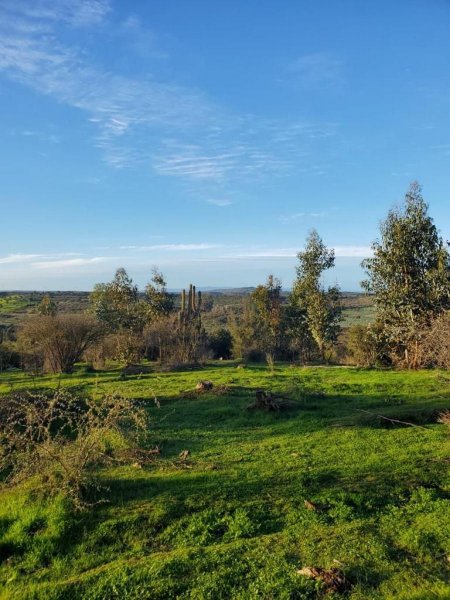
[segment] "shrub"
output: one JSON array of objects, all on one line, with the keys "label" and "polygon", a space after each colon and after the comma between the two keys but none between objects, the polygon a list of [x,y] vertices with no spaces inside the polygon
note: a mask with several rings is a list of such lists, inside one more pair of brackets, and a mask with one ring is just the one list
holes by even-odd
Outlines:
[{"label": "shrub", "polygon": [[450,310],[435,319],[430,327],[424,335],[421,346],[421,362],[423,366],[437,367],[446,369],[450,369]]},{"label": "shrub", "polygon": [[64,372],[69,373],[73,371],[74,364],[80,360],[87,349],[95,344],[104,334],[103,328],[94,318],[87,315],[75,314],[68,314],[57,316],[50,316],[44,315],[31,317],[22,328],[19,333],[19,345],[24,351],[25,362],[30,358],[33,365],[37,363],[40,356],[43,362],[44,369],[54,373]]},{"label": "shrub", "polygon": [[208,336],[208,344],[211,351],[214,359],[218,359],[220,358],[227,359],[231,358],[233,341],[232,336],[229,330],[225,328],[220,328]]},{"label": "shrub", "polygon": [[347,336],[346,347],[348,353],[353,362],[358,366],[363,367],[372,367],[378,365],[386,365],[390,363],[389,350],[385,341],[382,330],[378,327],[370,325],[366,326],[360,325],[355,325],[349,328]]},{"label": "shrub", "polygon": [[169,362],[177,342],[177,334],[173,317],[167,317],[155,321],[148,326],[144,332],[145,345],[146,347],[145,354],[148,359],[153,360],[157,360],[161,363]]},{"label": "shrub", "polygon": [[108,336],[108,345],[112,354],[111,358],[113,358],[121,363],[126,367],[132,364],[139,362],[143,356],[145,347],[142,334],[129,329],[122,329]]},{"label": "shrub", "polygon": [[350,357],[356,364],[357,366],[366,367],[370,367],[376,365],[377,355],[376,344],[370,327],[359,325],[354,325],[349,328],[347,338],[347,350]]},{"label": "shrub", "polygon": [[20,355],[9,342],[5,342],[2,344],[0,344],[0,372],[6,369],[11,368],[20,368],[21,364]]},{"label": "shrub", "polygon": [[117,396],[107,396],[99,400],[78,398],[62,388],[50,396],[43,394],[17,393],[2,400],[0,417],[0,470],[6,483],[14,484],[29,478],[35,478],[46,495],[65,495],[78,510],[87,506],[88,493],[93,489],[100,489],[96,473],[99,467],[109,465],[117,456],[119,451],[137,443],[141,434],[147,430],[146,411],[134,401]]}]

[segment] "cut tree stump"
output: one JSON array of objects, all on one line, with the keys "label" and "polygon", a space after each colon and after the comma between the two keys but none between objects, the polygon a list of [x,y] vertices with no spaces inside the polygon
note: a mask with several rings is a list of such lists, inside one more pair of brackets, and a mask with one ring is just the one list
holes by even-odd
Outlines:
[{"label": "cut tree stump", "polygon": [[196,386],[195,390],[200,392],[204,391],[208,391],[213,389],[214,385],[211,381],[205,380],[203,381],[199,381]]},{"label": "cut tree stump", "polygon": [[343,592],[347,590],[349,586],[344,574],[341,570],[336,568],[326,569],[318,567],[309,567],[307,566],[297,570],[297,574],[312,579],[321,581],[326,587],[328,592]]},{"label": "cut tree stump", "polygon": [[248,410],[258,410],[275,411],[279,411],[287,407],[287,403],[282,397],[276,396],[271,392],[263,390],[257,390],[255,395],[256,397],[255,402],[248,406]]}]

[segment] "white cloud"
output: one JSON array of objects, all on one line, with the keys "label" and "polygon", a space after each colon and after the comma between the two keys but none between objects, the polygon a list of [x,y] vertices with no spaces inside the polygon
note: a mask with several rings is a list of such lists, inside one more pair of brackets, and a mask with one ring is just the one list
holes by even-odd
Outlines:
[{"label": "white cloud", "polygon": [[[235,254],[230,254],[223,258],[242,259],[277,258],[291,258],[296,257],[300,249],[298,248],[268,248],[264,249],[246,250]],[[372,249],[368,246],[335,246],[334,249],[336,257],[357,257],[364,258],[372,255]]]},{"label": "white cloud", "polygon": [[166,251],[190,251],[205,250],[217,248],[221,246],[217,244],[203,243],[199,243],[197,244],[162,244],[146,246],[121,246],[120,249],[125,250],[150,251],[155,251],[159,250]]},{"label": "white cloud", "polygon": [[5,257],[0,257],[0,264],[7,264],[26,263],[41,257],[43,255],[37,254],[11,254]]},{"label": "white cloud", "polygon": [[89,265],[96,264],[104,262],[109,259],[105,257],[95,257],[91,258],[79,258],[56,260],[51,260],[35,262],[32,263],[32,266],[38,269],[64,269],[76,267],[81,267]]}]

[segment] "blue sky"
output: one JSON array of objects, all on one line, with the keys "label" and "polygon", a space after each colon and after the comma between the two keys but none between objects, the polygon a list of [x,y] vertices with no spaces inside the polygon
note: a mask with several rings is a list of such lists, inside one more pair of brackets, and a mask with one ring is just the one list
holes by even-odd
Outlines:
[{"label": "blue sky", "polygon": [[355,291],[363,274],[358,266],[377,234],[379,223],[390,207],[401,200],[412,179],[420,180],[433,217],[444,236],[450,236],[450,3],[446,0],[349,1],[183,0],[0,0],[0,126],[2,131],[0,194],[0,289],[90,289],[95,282],[109,280],[118,266],[125,266],[140,285],[149,279],[152,265],[159,265],[173,289],[193,282],[200,286],[257,285],[272,271],[288,288],[294,278],[295,256],[310,229],[316,227],[326,244],[336,249],[336,267],[326,280]]}]

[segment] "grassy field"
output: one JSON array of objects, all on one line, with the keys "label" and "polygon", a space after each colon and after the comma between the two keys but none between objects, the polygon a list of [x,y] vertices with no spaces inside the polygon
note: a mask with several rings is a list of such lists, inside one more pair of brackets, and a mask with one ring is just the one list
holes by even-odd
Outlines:
[{"label": "grassy field", "polygon": [[[0,492],[0,598],[173,599],[309,599],[327,597],[363,600],[393,598],[414,600],[449,599],[450,512],[449,437],[444,425],[436,423],[436,412],[450,406],[450,374],[445,372],[368,371],[351,368],[302,368],[279,365],[273,374],[260,365],[237,369],[232,363],[212,365],[200,371],[150,373],[121,380],[117,369],[87,374],[82,366],[72,376],[31,378],[20,372],[0,374],[0,393],[33,387],[67,386],[89,394],[118,391],[129,397],[147,399],[153,425],[149,445],[160,444],[163,453],[149,467],[123,466],[102,473],[109,500],[86,513],[72,515],[61,498],[38,500],[27,487]],[[303,566],[342,569],[348,581],[348,591],[329,596],[324,585],[296,573]],[[290,398],[293,405],[284,412],[268,413],[248,410],[257,389],[271,390]],[[192,391],[199,379],[211,379],[219,390],[195,396]],[[407,426],[377,418],[379,414],[421,426]],[[185,462],[178,457],[183,450],[190,450]],[[156,395],[162,406],[158,409],[153,402]]]}]

